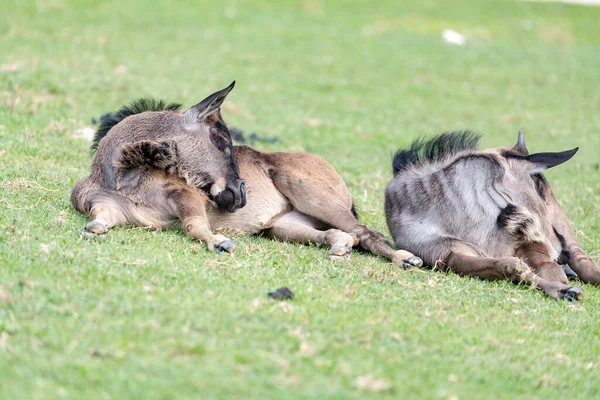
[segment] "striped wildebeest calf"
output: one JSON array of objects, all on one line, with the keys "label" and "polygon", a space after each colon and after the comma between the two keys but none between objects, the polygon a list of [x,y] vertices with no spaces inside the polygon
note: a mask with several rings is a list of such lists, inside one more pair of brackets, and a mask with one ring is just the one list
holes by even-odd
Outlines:
[{"label": "striped wildebeest calf", "polygon": [[220,115],[219,107],[232,86],[212,95],[184,113],[178,112],[179,106],[148,100],[134,103],[104,117],[95,137],[92,149],[97,148],[89,176],[77,182],[72,192],[71,201],[76,209],[91,219],[82,232],[87,237],[103,237],[113,226],[130,225],[159,229],[181,225],[187,235],[207,243],[210,250],[233,252],[236,244],[222,234],[213,234],[213,230],[234,231],[244,234],[263,233],[269,237],[292,242],[326,244],[330,245],[329,256],[333,259],[349,258],[352,247],[358,245],[375,254],[389,258],[392,262],[406,267],[422,265],[422,261],[411,253],[394,249],[381,233],[370,229],[358,222],[347,186],[331,165],[318,156],[302,153],[264,153],[245,146],[233,146],[230,134]]},{"label": "striped wildebeest calf", "polygon": [[[541,172],[569,160],[576,153],[577,149],[562,152],[529,154],[525,144],[523,133],[519,132],[515,147],[484,150],[477,150],[479,137],[469,132],[450,132],[427,140],[421,139],[414,141],[410,148],[398,150],[393,161],[394,179],[388,184],[385,194],[385,209],[388,226],[397,245],[422,258],[425,264],[444,270],[450,269],[459,274],[491,279],[503,279],[530,284],[542,290],[551,297],[578,300],[583,299],[583,291],[579,288],[569,285],[565,271],[578,275],[585,282],[600,283],[600,271],[592,259],[584,254],[568,221]],[[560,264],[569,264],[572,269]]]}]

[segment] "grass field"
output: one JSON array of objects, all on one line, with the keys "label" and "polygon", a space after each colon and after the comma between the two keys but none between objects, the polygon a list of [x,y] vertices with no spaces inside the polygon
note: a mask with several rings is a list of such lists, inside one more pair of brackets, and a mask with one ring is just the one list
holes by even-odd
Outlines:
[{"label": "grass field", "polygon": [[[317,0],[189,2],[21,0],[2,0],[0,14],[0,399],[314,398],[529,399],[600,398],[600,288],[581,284],[587,298],[576,304],[549,300],[537,291],[503,282],[489,282],[421,270],[404,270],[368,254],[356,253],[348,263],[332,263],[322,247],[276,243],[261,238],[237,237],[238,251],[233,258],[213,254],[178,231],[157,232],[130,228],[115,228],[103,242],[87,241],[78,235],[87,220],[69,205],[71,185],[90,171],[89,143],[77,132],[94,118],[138,97],[153,96],[190,105],[235,79],[237,84],[222,111],[227,124],[281,139],[280,143],[256,145],[263,150],[311,151],[329,160],[348,183],[364,223],[387,233],[383,211],[383,190],[391,176],[391,152],[417,137],[461,128],[483,132],[483,146],[513,145],[519,128],[525,130],[530,151],[556,151],[581,146],[576,158],[546,174],[586,251],[600,261],[600,8],[511,1],[386,1],[326,2]],[[447,28],[462,32],[468,41],[464,47],[443,44],[440,33]],[[269,302],[266,293],[284,285],[296,292],[294,301]]]}]

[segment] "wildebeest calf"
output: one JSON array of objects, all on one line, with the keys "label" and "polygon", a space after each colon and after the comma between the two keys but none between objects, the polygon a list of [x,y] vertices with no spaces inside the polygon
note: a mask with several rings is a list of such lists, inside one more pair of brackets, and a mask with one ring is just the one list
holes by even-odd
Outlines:
[{"label": "wildebeest calf", "polygon": [[397,245],[422,258],[425,264],[444,270],[450,269],[459,274],[492,279],[503,279],[535,285],[552,298],[581,299],[584,291],[569,284],[561,264],[569,264],[584,282],[600,283],[600,270],[592,260],[584,254],[563,212],[554,197],[548,183],[540,172],[567,161],[578,149],[557,153],[528,154],[522,131],[515,147],[478,151],[477,146],[479,137],[469,132],[451,132],[426,140],[417,140],[407,149],[397,151],[393,163],[394,179],[388,184],[385,195],[385,209],[388,226]]},{"label": "wildebeest calf", "polygon": [[[302,153],[264,153],[245,146],[233,146],[229,132],[216,108],[210,113],[203,113],[200,120],[191,119],[191,126],[184,123],[186,113],[178,113],[175,107],[162,111],[155,107],[145,113],[142,105],[136,103],[134,107],[127,107],[107,118],[95,138],[98,149],[93,162],[91,175],[76,184],[72,194],[72,201],[76,209],[93,219],[84,230],[85,236],[103,236],[115,225],[131,225],[159,229],[181,225],[188,235],[207,243],[210,250],[234,252],[235,244],[222,234],[213,234],[213,230],[232,230],[244,234],[262,233],[273,238],[292,242],[328,244],[330,258],[348,258],[352,247],[359,243],[365,249],[405,267],[422,265],[422,261],[409,252],[394,249],[381,233],[360,224],[354,214],[351,196],[344,182],[331,165],[318,156]],[[228,163],[229,170],[212,167],[216,160],[227,159],[230,154],[234,158]],[[243,195],[228,194],[225,201],[219,199],[230,185]],[[191,130],[198,135],[198,144],[188,135],[182,139],[180,135]],[[202,139],[209,133],[212,140]]]}]

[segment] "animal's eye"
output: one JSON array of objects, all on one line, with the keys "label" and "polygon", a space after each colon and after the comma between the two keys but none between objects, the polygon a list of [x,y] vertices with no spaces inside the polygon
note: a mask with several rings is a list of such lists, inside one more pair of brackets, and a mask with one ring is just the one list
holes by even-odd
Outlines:
[{"label": "animal's eye", "polygon": [[231,151],[229,147],[226,147],[224,151],[224,153],[228,156],[230,156],[231,155]]},{"label": "animal's eye", "polygon": [[213,128],[210,132],[210,137],[213,144],[221,151],[225,152],[226,150],[225,149],[230,147],[230,140],[228,137],[228,133]]}]

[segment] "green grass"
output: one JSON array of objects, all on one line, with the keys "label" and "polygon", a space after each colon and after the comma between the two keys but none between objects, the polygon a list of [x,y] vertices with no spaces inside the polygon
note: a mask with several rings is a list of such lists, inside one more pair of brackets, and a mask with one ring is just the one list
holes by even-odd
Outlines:
[{"label": "green grass", "polygon": [[[397,2],[250,1],[190,2],[19,0],[2,0],[0,14],[0,399],[100,398],[344,398],[495,399],[600,398],[600,289],[582,284],[587,298],[578,304],[553,301],[525,287],[418,270],[405,271],[373,256],[356,252],[349,263],[332,263],[322,247],[276,243],[262,238],[238,237],[238,253],[232,258],[212,254],[179,231],[156,232],[127,228],[114,229],[104,242],[85,241],[78,234],[87,220],[69,205],[72,183],[89,173],[89,144],[74,132],[101,114],[141,96],[154,96],[191,105],[236,78],[238,83],[222,111],[229,125],[282,139],[278,144],[259,144],[261,150],[311,151],[329,160],[348,183],[365,223],[387,233],[383,212],[383,190],[391,176],[391,152],[418,136],[467,127],[484,133],[483,146],[512,145],[520,128],[525,130],[530,151],[556,151],[581,146],[577,157],[547,175],[586,252],[600,260],[600,75],[600,8],[509,1]],[[451,28],[466,34],[466,47],[448,46],[441,41],[441,30]],[[278,303],[267,300],[266,293],[285,284],[297,294],[293,301]]]}]

